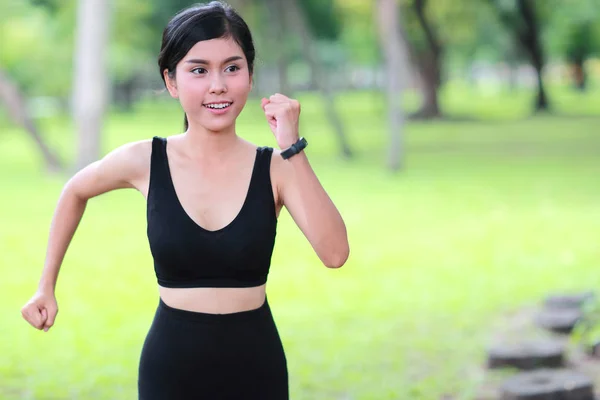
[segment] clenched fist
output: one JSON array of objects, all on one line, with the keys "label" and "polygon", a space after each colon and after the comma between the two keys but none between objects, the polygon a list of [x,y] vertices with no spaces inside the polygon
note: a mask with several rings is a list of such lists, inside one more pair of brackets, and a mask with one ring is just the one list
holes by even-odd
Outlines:
[{"label": "clenched fist", "polygon": [[37,329],[47,331],[53,326],[58,310],[57,302],[53,293],[50,293],[38,291],[34,295],[21,309],[21,313],[24,319]]},{"label": "clenched fist", "polygon": [[300,104],[297,100],[291,99],[281,94],[277,93],[268,98],[261,99],[261,105],[267,119],[267,121],[277,141],[278,146],[282,149],[286,149],[295,143],[299,137],[299,126]]}]

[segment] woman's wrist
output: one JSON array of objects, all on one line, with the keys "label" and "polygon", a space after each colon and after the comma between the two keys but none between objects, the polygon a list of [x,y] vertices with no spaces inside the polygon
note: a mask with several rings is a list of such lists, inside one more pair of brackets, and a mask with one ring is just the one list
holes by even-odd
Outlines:
[{"label": "woman's wrist", "polygon": [[56,284],[52,281],[48,281],[44,279],[43,279],[39,282],[37,291],[43,293],[47,293],[52,294],[54,293]]},{"label": "woman's wrist", "polygon": [[285,150],[289,148],[297,142],[300,139],[296,138],[291,141],[287,140],[285,142],[279,143],[278,144],[280,150]]}]

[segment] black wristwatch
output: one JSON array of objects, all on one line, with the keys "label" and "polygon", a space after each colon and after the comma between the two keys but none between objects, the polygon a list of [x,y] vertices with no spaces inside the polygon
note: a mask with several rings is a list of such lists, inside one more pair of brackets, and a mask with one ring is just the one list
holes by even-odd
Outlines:
[{"label": "black wristwatch", "polygon": [[294,155],[297,154],[305,148],[306,148],[308,144],[307,140],[303,137],[300,137],[297,142],[292,145],[292,146],[281,152],[281,155],[283,159],[288,159]]}]

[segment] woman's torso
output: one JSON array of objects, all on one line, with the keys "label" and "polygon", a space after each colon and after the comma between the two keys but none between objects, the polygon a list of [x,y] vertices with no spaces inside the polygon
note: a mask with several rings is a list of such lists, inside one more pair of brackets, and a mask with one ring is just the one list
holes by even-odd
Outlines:
[{"label": "woman's torso", "polygon": [[[238,156],[230,157],[224,163],[209,165],[187,159],[182,155],[180,140],[183,135],[169,136],[166,151],[170,176],[178,204],[173,204],[173,207],[179,206],[192,223],[197,225],[199,230],[209,234],[220,231],[230,226],[237,219],[249,193],[249,189],[257,147],[245,141],[239,150]],[[261,306],[265,299],[266,284],[250,287],[164,287],[159,284],[159,293],[164,302],[171,307],[192,311],[210,313],[230,313],[255,309]],[[151,168],[138,182],[134,185],[148,201]],[[279,215],[281,208],[274,183],[270,188],[275,206],[275,217]],[[152,152],[152,147],[148,146],[147,151]],[[148,160],[152,157],[149,153]]]}]

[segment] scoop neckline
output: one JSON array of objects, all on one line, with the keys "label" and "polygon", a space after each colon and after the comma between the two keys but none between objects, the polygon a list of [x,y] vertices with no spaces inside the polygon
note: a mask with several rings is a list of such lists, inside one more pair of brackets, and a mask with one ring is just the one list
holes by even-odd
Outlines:
[{"label": "scoop neckline", "polygon": [[211,230],[204,227],[195,221],[184,208],[176,189],[173,180],[167,152],[168,138],[161,138],[164,144],[163,146],[164,160],[167,172],[168,179],[171,190],[177,203],[178,209],[182,212],[186,219],[198,229],[207,233],[217,233],[225,231],[231,227],[240,219],[242,214],[247,206],[255,179],[259,155],[259,147],[256,148],[254,160],[250,179],[243,202],[239,210],[233,219],[224,226],[215,230]]}]

